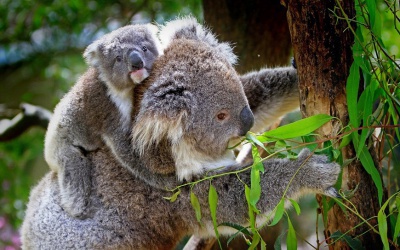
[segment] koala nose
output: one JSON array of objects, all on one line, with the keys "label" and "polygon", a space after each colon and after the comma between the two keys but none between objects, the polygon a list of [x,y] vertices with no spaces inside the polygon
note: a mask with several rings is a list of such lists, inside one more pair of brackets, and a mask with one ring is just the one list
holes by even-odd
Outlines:
[{"label": "koala nose", "polygon": [[250,130],[254,123],[254,117],[252,112],[248,106],[245,106],[240,113],[240,120],[242,123],[242,127],[240,132],[240,136],[243,136]]},{"label": "koala nose", "polygon": [[132,51],[129,55],[129,61],[131,65],[134,69],[139,69],[143,68],[143,61],[140,55],[137,51]]}]

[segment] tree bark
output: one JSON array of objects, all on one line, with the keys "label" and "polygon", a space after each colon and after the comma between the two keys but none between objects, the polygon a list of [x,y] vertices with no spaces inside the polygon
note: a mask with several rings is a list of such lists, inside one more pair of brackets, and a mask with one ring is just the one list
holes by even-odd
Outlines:
[{"label": "tree bark", "polygon": [[[355,17],[354,1],[334,0],[317,1],[303,0],[287,0],[288,20],[291,34],[295,60],[298,68],[301,108],[302,116],[306,117],[322,113],[338,117],[340,121],[334,120],[321,128],[318,133],[326,138],[339,133],[342,124],[348,124],[347,102],[345,89],[350,67],[353,60],[351,48],[354,41],[354,36],[347,28],[346,21],[337,19],[332,11],[336,9],[337,1],[350,18]],[[366,249],[383,249],[379,235],[372,232],[366,224],[359,225],[362,221],[354,214],[349,211],[346,215],[336,204],[328,213],[324,234],[332,249],[351,249],[344,241],[335,241],[329,238],[334,232],[339,231],[353,237],[358,237]],[[357,190],[351,200],[362,217],[368,219],[377,215],[379,208],[377,190],[369,174],[367,174],[360,162],[355,160],[348,167],[343,170],[343,177],[342,188]],[[342,150],[344,159],[353,159],[356,155],[352,144]],[[377,219],[372,219],[368,222],[373,225],[377,225]],[[321,206],[321,196],[317,197]],[[342,16],[337,10],[337,16]]]},{"label": "tree bark", "polygon": [[246,1],[236,0],[203,0],[204,19],[207,26],[211,27],[212,31],[217,34],[219,40],[229,42],[233,44],[235,54],[240,58],[236,70],[240,73],[245,73],[252,70],[256,70],[267,65],[271,66],[281,66],[289,64],[291,49],[290,35],[287,23],[286,14],[286,9],[280,4],[279,0],[266,1],[264,0],[250,0]]}]

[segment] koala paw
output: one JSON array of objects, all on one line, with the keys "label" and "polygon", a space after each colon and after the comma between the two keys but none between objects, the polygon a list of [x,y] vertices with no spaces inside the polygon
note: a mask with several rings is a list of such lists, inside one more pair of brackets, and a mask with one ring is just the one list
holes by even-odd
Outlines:
[{"label": "koala paw", "polygon": [[85,219],[91,216],[90,215],[88,208],[88,203],[85,199],[78,197],[74,197],[74,195],[64,191],[61,195],[61,205],[65,211],[73,217],[80,219]]},{"label": "koala paw", "polygon": [[304,175],[304,181],[307,186],[311,188],[314,188],[321,192],[321,193],[331,197],[340,198],[340,196],[335,188],[333,187],[337,181],[341,169],[340,165],[334,162],[329,162],[328,157],[324,155],[316,155],[311,153],[308,149],[303,149],[300,153],[298,157],[298,161],[305,162]]}]

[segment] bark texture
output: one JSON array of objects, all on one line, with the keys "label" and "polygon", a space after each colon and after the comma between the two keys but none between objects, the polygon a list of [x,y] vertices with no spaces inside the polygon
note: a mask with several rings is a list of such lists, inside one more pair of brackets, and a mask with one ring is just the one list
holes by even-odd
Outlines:
[{"label": "bark texture", "polygon": [[213,32],[217,34],[219,40],[229,42],[234,45],[234,52],[240,58],[236,68],[239,73],[245,73],[252,70],[256,70],[267,65],[271,67],[278,66],[288,65],[291,52],[291,48],[290,35],[287,23],[286,14],[286,9],[280,4],[279,0],[266,1],[264,0],[251,0],[247,1],[235,0],[203,0],[204,18],[205,24],[211,28]]},{"label": "bark texture", "polygon": [[[338,1],[350,18],[355,17],[354,1],[334,0],[319,1],[301,0],[288,0],[287,4],[288,8],[288,20],[291,34],[295,60],[298,68],[301,108],[302,116],[306,117],[322,113],[329,114],[339,118],[341,122],[335,120],[320,129],[319,134],[325,137],[336,135],[341,128],[341,124],[348,124],[348,117],[345,87],[348,74],[353,59],[351,49],[354,39],[353,34],[347,29],[347,23],[343,20],[337,19],[331,11],[335,11],[338,16],[343,16],[336,7]],[[339,231],[353,237],[357,237],[367,249],[382,249],[381,241],[378,234],[373,233],[367,225],[363,224],[356,228],[361,221],[356,215],[350,212],[346,214],[336,205],[328,213],[327,227],[324,232],[325,236],[330,244],[330,249],[351,249],[343,240],[335,242],[329,238],[334,232]],[[379,208],[378,197],[375,185],[358,160],[353,162],[343,171],[343,179],[342,188],[351,189],[358,188],[351,200],[356,207],[361,216],[367,219],[377,215]],[[355,157],[354,147],[350,145],[343,150],[343,158],[350,159]],[[377,225],[376,219],[371,219],[370,224]],[[320,201],[322,197],[316,197]]]}]

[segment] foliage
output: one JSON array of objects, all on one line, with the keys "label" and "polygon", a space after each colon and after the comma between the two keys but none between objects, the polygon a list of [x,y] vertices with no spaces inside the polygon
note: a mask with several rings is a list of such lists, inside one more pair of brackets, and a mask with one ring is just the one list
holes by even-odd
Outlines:
[{"label": "foliage", "polygon": [[[314,145],[323,141],[314,141],[310,143],[305,143],[311,141],[314,136],[311,133],[332,119],[334,118],[324,114],[320,114],[282,126],[276,129],[268,131],[260,135],[256,135],[249,132],[246,137],[246,142],[252,144],[252,150],[254,161],[252,166],[230,172],[225,172],[211,176],[207,176],[202,179],[189,183],[181,185],[172,190],[175,193],[170,197],[165,197],[172,202],[176,200],[178,195],[181,193],[180,188],[189,185],[192,187],[200,182],[210,180],[209,201],[209,206],[216,236],[219,238],[218,227],[223,225],[237,229],[238,233],[234,234],[228,241],[229,242],[239,234],[243,234],[246,238],[249,245],[249,249],[256,249],[257,245],[261,245],[261,249],[266,249],[266,244],[259,233],[259,229],[264,228],[265,224],[261,225],[257,224],[256,220],[257,216],[265,216],[268,226],[274,226],[286,215],[288,224],[287,241],[287,245],[289,249],[297,249],[297,237],[289,216],[285,211],[285,203],[290,202],[295,209],[297,214],[300,214],[300,208],[296,201],[286,198],[285,192],[279,202],[271,213],[266,215],[260,214],[257,204],[261,196],[260,173],[265,171],[262,162],[272,156],[285,152],[282,156],[286,158],[290,151],[291,157],[296,158],[301,148],[307,145],[316,152],[324,152],[325,149],[317,149]],[[219,216],[216,214],[218,199],[218,195],[212,184],[212,179],[229,174],[237,174],[248,170],[251,169],[251,182],[250,187],[245,184],[245,194],[248,205],[249,227],[244,227],[228,222],[217,224],[216,218]],[[197,197],[192,191],[190,194],[191,203],[196,215],[197,220],[201,223],[201,212]],[[261,158],[258,147],[271,154],[265,158]],[[269,146],[265,146],[263,142],[269,142]],[[220,248],[222,249],[221,243],[219,242]]]},{"label": "foliage", "polygon": [[17,229],[21,223],[28,199],[30,188],[36,183],[33,178],[32,167],[36,160],[38,154],[43,154],[43,147],[44,131],[35,129],[28,132],[22,137],[16,139],[9,143],[0,143],[0,194],[0,225],[0,248],[14,245],[16,248],[19,244]]},{"label": "foliage", "polygon": [[0,6],[0,45],[0,65],[8,65],[38,54],[46,54],[69,50],[75,48],[83,48],[96,37],[121,26],[131,23],[157,22],[162,23],[180,14],[191,14],[201,18],[201,2],[196,0],[185,1],[179,0],[158,1],[154,0],[138,0],[100,1],[63,1],[59,0],[49,1],[43,0],[39,1],[3,0]]}]

